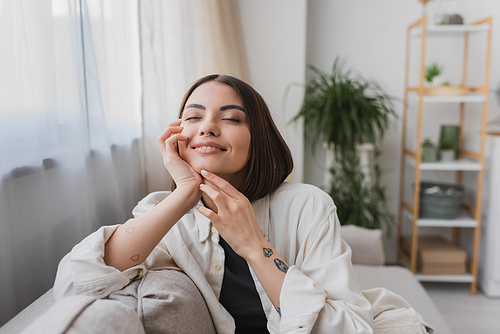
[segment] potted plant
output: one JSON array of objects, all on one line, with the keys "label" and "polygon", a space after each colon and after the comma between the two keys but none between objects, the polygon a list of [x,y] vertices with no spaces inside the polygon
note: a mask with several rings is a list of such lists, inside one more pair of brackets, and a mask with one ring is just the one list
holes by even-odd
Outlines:
[{"label": "potted plant", "polygon": [[[458,159],[459,154],[460,136],[460,130],[459,126],[455,125],[441,125],[440,132],[440,151],[449,150],[453,150],[453,154],[452,158],[446,161]],[[445,156],[448,153],[444,153]],[[440,160],[444,160],[443,158]]]},{"label": "potted plant", "polygon": [[[392,118],[396,117],[393,102],[395,98],[388,95],[377,82],[365,79],[360,75],[343,69],[344,62],[336,57],[331,73],[326,73],[311,65],[308,66],[312,74],[305,86],[305,94],[301,108],[292,121],[303,120],[307,137],[313,148],[320,143],[333,152],[335,162],[329,168],[332,178],[328,191],[336,204],[339,217],[342,225],[353,224],[371,229],[385,227],[390,232],[394,219],[386,208],[385,188],[380,184],[381,170],[377,163],[372,168],[372,173],[368,173],[359,160],[367,160],[359,155],[358,146],[368,144],[374,145],[375,158],[379,156],[378,143],[390,125]],[[368,182],[369,174],[373,174],[373,179]]]},{"label": "potted plant", "polygon": [[434,61],[433,63],[425,67],[424,72],[424,78],[427,84],[425,88],[425,95],[436,96],[457,96],[466,95],[470,93],[470,88],[466,86],[462,85],[451,85],[448,81],[447,83],[442,75],[443,71],[443,67]]},{"label": "potted plant", "polygon": [[424,71],[424,77],[425,81],[429,84],[438,85],[442,84],[443,80],[441,76],[442,72],[442,66],[441,66],[435,62],[426,67]]},{"label": "potted plant", "polygon": [[422,148],[422,162],[432,162],[436,161],[437,157],[437,148],[435,144],[433,143],[431,139],[427,138],[423,141]]},{"label": "potted plant", "polygon": [[454,143],[450,140],[443,140],[440,145],[440,151],[439,149],[440,156],[440,160],[443,161],[451,161],[455,160],[455,152],[453,144]]}]

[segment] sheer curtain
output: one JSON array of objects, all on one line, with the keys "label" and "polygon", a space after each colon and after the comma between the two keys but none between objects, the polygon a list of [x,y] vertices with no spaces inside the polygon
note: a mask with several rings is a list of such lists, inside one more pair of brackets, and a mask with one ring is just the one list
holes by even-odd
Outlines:
[{"label": "sheer curtain", "polygon": [[0,5],[0,275],[0,326],[52,286],[58,262],[79,241],[100,226],[124,222],[131,214],[132,207],[145,195],[145,181],[141,137],[141,88],[137,1],[105,0],[1,0]]},{"label": "sheer curtain", "polygon": [[243,42],[237,0],[173,0],[169,1],[155,0],[140,0],[140,18],[143,92],[143,123],[145,162],[148,192],[160,190],[170,189],[170,179],[163,165],[162,157],[156,143],[156,138],[168,124],[177,118],[180,103],[187,88],[196,80],[204,75],[214,73],[231,74],[248,82],[249,78]]}]

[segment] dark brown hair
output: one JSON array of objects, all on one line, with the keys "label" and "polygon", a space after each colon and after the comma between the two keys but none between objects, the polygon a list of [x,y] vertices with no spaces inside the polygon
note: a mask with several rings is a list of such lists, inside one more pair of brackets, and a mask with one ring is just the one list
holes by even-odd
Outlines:
[{"label": "dark brown hair", "polygon": [[[250,85],[239,79],[228,75],[224,75],[213,74],[204,77],[195,82],[185,94],[180,107],[179,114],[179,118],[181,118],[186,103],[193,91],[202,84],[212,81],[225,84],[233,88],[240,98],[246,113],[251,136],[250,151],[249,160],[246,167],[247,173],[242,185],[238,190],[246,196],[250,202],[260,199],[276,190],[291,172],[293,168],[293,160],[289,149],[278,130],[272,118],[269,110],[263,98]],[[172,190],[175,190],[175,183],[172,183]]]}]

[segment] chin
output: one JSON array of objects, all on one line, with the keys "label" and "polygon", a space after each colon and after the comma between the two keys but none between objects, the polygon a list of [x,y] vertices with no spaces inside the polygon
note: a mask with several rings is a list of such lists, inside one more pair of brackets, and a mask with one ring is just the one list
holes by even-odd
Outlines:
[{"label": "chin", "polygon": [[215,174],[219,174],[221,171],[219,167],[220,166],[214,166],[214,164],[206,163],[202,163],[196,163],[190,164],[195,171],[200,174],[201,174],[201,170],[206,170],[210,172]]}]

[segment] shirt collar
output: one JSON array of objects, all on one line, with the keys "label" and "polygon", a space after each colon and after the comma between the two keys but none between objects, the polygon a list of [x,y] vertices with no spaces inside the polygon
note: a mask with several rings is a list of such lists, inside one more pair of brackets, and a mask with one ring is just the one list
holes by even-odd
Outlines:
[{"label": "shirt collar", "polygon": [[[265,239],[269,242],[269,234],[270,230],[269,225],[269,195],[268,195],[252,203],[256,219],[258,223],[260,229]],[[201,199],[193,209],[194,217],[198,227],[199,242],[205,242],[210,235],[210,229],[211,221],[197,210],[196,206],[200,205],[204,205]]]}]

